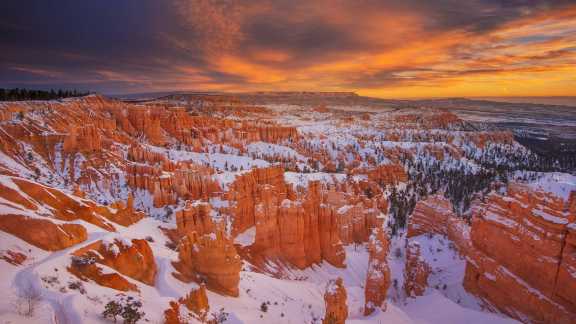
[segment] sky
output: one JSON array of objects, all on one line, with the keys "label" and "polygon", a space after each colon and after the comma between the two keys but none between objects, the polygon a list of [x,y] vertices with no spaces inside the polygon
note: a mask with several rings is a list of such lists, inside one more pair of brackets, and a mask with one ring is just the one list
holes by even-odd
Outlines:
[{"label": "sky", "polygon": [[72,88],[109,94],[168,91],[353,91],[362,95],[387,98],[475,96],[576,96],[576,0],[253,0],[247,1],[203,0],[19,0],[0,2],[0,87],[55,88]]}]

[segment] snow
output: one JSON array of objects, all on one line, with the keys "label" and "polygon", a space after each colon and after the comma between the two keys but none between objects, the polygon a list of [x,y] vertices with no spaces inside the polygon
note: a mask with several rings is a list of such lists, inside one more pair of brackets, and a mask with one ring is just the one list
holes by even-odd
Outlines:
[{"label": "snow", "polygon": [[320,182],[331,184],[336,182],[340,182],[346,179],[347,174],[337,173],[323,173],[325,172],[309,173],[284,172],[284,178],[287,183],[292,184],[296,187],[307,187],[310,181],[322,181]]},{"label": "snow", "polygon": [[252,226],[241,233],[237,235],[237,236],[234,241],[234,243],[244,247],[252,245],[255,242],[256,230],[255,226]]},{"label": "snow", "polygon": [[568,200],[569,195],[572,191],[576,190],[576,176],[565,173],[554,172],[550,173],[541,173],[539,177],[534,181],[530,182],[528,185],[532,188],[543,191],[548,192],[564,200]]},{"label": "snow", "polygon": [[[64,156],[61,143],[56,144],[46,160],[27,142],[17,141],[21,153],[11,156],[0,150],[0,172],[10,172],[26,179],[33,177],[32,166],[40,171],[38,182],[70,192],[68,180],[77,181],[82,177],[90,178],[81,186],[91,200],[108,203],[127,198],[129,191],[134,194],[134,206],[150,216],[129,227],[114,225],[118,232],[111,233],[83,221],[74,221],[88,230],[88,240],[70,248],[55,252],[42,251],[15,237],[0,231],[0,254],[8,249],[26,254],[29,258],[20,266],[13,266],[0,260],[0,288],[6,295],[0,306],[0,321],[16,323],[102,323],[101,312],[106,302],[119,293],[90,281],[83,282],[86,294],[69,288],[69,282],[78,282],[77,278],[66,271],[72,252],[100,240],[114,253],[131,246],[131,240],[146,238],[154,254],[158,271],[153,287],[128,278],[141,292],[128,294],[143,301],[147,322],[160,323],[168,303],[185,295],[198,284],[180,282],[173,275],[178,252],[166,246],[169,240],[160,228],[172,229],[176,227],[174,218],[166,217],[166,209],[153,207],[151,192],[144,190],[127,189],[124,160],[127,150],[126,144],[114,143],[108,156],[120,158],[106,160],[103,167],[93,165],[91,160],[80,154]],[[265,267],[269,272],[259,273],[250,271],[251,265],[246,262],[240,275],[240,296],[236,298],[208,292],[211,311],[223,309],[230,314],[228,323],[317,323],[324,315],[324,295],[328,281],[339,277],[343,279],[348,298],[349,323],[516,323],[511,320],[483,310],[483,302],[465,291],[462,285],[466,263],[445,237],[427,234],[409,239],[421,245],[422,258],[433,269],[425,295],[417,298],[407,298],[403,290],[406,236],[401,232],[399,236],[393,237],[388,258],[393,284],[388,291],[386,312],[379,310],[369,316],[362,315],[365,303],[364,288],[369,265],[367,243],[344,246],[346,254],[346,268],[337,268],[323,261],[301,271],[270,262]],[[192,152],[184,144],[184,149],[167,148],[144,144],[148,150],[162,154],[172,161],[185,161],[214,168],[213,178],[225,192],[236,177],[256,167],[266,167],[283,160],[294,160],[301,170],[311,162],[306,150],[327,155],[332,161],[356,162],[359,168],[375,167],[370,158],[378,164],[386,164],[393,160],[384,150],[402,149],[413,153],[418,164],[430,166],[440,164],[444,171],[462,168],[469,174],[481,170],[480,161],[489,152],[498,151],[526,153],[525,149],[516,143],[511,145],[489,144],[481,150],[472,143],[470,132],[432,129],[395,129],[386,124],[396,113],[368,107],[337,107],[339,113],[372,110],[371,122],[359,121],[344,123],[331,113],[310,112],[310,107],[291,105],[269,105],[274,114],[268,117],[281,124],[296,126],[303,138],[300,143],[241,142],[246,151],[232,145],[205,142],[201,152]],[[33,211],[0,197],[0,216],[11,213],[32,217],[51,217],[54,211],[25,194],[8,176],[1,175],[0,183],[12,189],[39,209]],[[571,191],[576,189],[576,176],[560,173],[545,173],[527,184],[566,200]],[[357,182],[368,179],[366,175],[349,176],[345,173],[315,172],[311,173],[285,172],[285,181],[297,187],[308,187],[310,180],[331,184],[351,179]],[[30,318],[24,318],[11,307],[11,300],[28,285],[33,285],[43,293],[37,314]],[[207,201],[217,210],[223,209],[221,216],[214,211],[212,217],[221,219],[230,230],[231,223],[226,210],[235,207],[224,197],[210,197]],[[233,241],[239,249],[255,244],[257,227],[253,226],[236,236]],[[439,161],[430,151],[448,152],[453,149],[465,154],[460,160],[447,155],[445,160]],[[517,225],[511,220],[502,218],[487,210],[486,219],[508,227]],[[543,208],[534,215],[559,224],[566,224],[568,220],[551,215]],[[262,302],[270,302],[267,313],[259,310]],[[20,155],[30,153],[34,161],[24,161]],[[183,199],[171,209],[179,210],[186,204]],[[57,134],[50,127],[46,126],[42,134]],[[337,212],[344,213],[353,205],[344,205]],[[506,159],[497,156],[495,163],[509,163]],[[40,123],[42,117],[35,112],[30,115]],[[47,277],[57,278],[52,285],[45,283]],[[114,269],[102,265],[103,272],[112,273]],[[485,273],[487,279],[494,280],[496,273]],[[280,204],[287,206],[296,202],[285,199]],[[87,201],[69,196],[82,205]],[[325,167],[321,164],[312,171],[321,171]],[[569,268],[570,273],[576,277],[576,269]],[[214,234],[207,234],[212,239],[216,238]],[[57,225],[64,221],[53,220]],[[552,261],[543,257],[542,262]]]},{"label": "snow", "polygon": [[266,167],[270,165],[270,163],[266,161],[245,156],[231,154],[217,153],[203,153],[184,151],[183,150],[169,149],[148,145],[147,148],[154,152],[161,153],[167,156],[170,160],[177,161],[188,161],[202,165],[207,165],[221,171],[227,171],[233,167],[239,170],[248,170],[254,167]]}]

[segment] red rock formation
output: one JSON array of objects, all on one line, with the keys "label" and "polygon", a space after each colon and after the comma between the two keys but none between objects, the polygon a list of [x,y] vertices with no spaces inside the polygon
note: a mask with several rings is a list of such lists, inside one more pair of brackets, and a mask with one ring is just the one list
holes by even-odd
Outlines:
[{"label": "red rock formation", "polygon": [[95,263],[90,263],[93,261],[83,260],[81,261],[73,261],[71,265],[66,269],[72,274],[82,280],[86,281],[91,280],[97,283],[98,285],[121,291],[138,291],[137,286],[131,283],[121,275],[117,273],[108,273],[101,267]]},{"label": "red rock formation", "polygon": [[527,186],[516,184],[509,184],[506,195],[491,193],[484,202],[477,202],[472,208],[473,220],[471,235],[472,247],[468,257],[464,286],[468,291],[487,300],[501,311],[519,319],[528,318],[536,322],[573,323],[576,321],[576,306],[573,287],[576,280],[574,273],[574,225],[570,221],[575,219],[568,203],[557,197],[533,190]]},{"label": "red rock formation", "polygon": [[[187,324],[194,319],[204,323],[207,319],[209,308],[208,299],[207,299],[205,286],[201,285],[196,289],[192,289],[190,293],[183,298],[180,298],[178,302],[172,301],[170,303],[170,308],[164,312],[165,322],[167,324]],[[188,311],[181,309],[181,305],[185,306]]]},{"label": "red rock formation", "polygon": [[110,242],[97,241],[74,252],[74,256],[85,258],[92,258],[95,262],[109,267],[130,278],[140,281],[149,285],[154,285],[157,269],[152,251],[149,246],[147,241],[138,239],[126,240],[115,239]]},{"label": "red rock formation", "polygon": [[64,153],[74,153],[78,152],[87,153],[99,152],[102,148],[102,140],[100,134],[98,130],[94,125],[90,125],[79,127],[72,125],[68,135],[64,141],[62,149]]},{"label": "red rock formation", "polygon": [[[283,172],[279,167],[274,168],[256,169],[237,178],[227,195],[232,202],[233,223],[237,232],[241,233],[251,227],[255,227],[255,242],[249,247],[244,247],[240,251],[251,263],[264,270],[268,260],[302,269],[324,260],[337,267],[344,267],[345,254],[343,244],[367,242],[372,229],[382,224],[380,208],[387,209],[387,204],[377,186],[372,188],[366,184],[344,184],[337,190],[333,188],[329,190],[318,181],[311,181],[305,194],[302,189],[299,196],[284,182]],[[363,195],[369,189],[380,196],[369,199]]]},{"label": "red rock formation", "polygon": [[227,195],[227,199],[232,202],[233,226],[232,234],[235,235],[244,231],[256,223],[255,216],[255,208],[259,198],[259,191],[261,186],[266,185],[272,185],[280,202],[288,196],[290,189],[284,181],[284,171],[279,167],[271,167],[269,168],[261,168],[255,169],[248,173],[245,173],[237,177],[231,185]]},{"label": "red rock formation", "polygon": [[0,216],[0,230],[1,230],[17,237],[37,247],[45,250],[54,251],[61,250],[69,247],[86,240],[87,236],[86,230],[82,225],[76,224],[70,224],[66,223],[58,225],[47,219],[41,219],[18,215],[6,214]]},{"label": "red rock formation", "polygon": [[[177,170],[167,173],[163,168],[167,166],[153,166],[138,164],[128,165],[126,169],[128,185],[133,188],[144,189],[150,192],[153,197],[153,201],[155,208],[177,203],[178,198],[189,200],[206,199],[211,195],[221,191],[219,184],[212,178],[210,173],[206,170],[198,167],[180,165]],[[175,166],[170,166],[170,168],[175,168]]]},{"label": "red rock formation", "polygon": [[25,254],[15,251],[10,250],[6,250],[1,252],[3,253],[0,255],[0,259],[1,259],[13,265],[17,266],[22,264],[27,258]]},{"label": "red rock formation", "polygon": [[428,277],[431,271],[430,266],[421,258],[420,245],[417,241],[407,240],[406,256],[406,260],[404,274],[404,289],[407,296],[412,297],[422,296],[427,288],[428,282]]},{"label": "red rock formation", "polygon": [[324,296],[325,304],[326,306],[325,315],[323,319],[323,324],[344,324],[348,316],[347,298],[347,294],[341,278],[336,279],[338,280],[331,280],[328,282]]},{"label": "red rock formation", "polygon": [[364,315],[369,315],[373,313],[377,307],[385,311],[386,309],[386,296],[391,280],[390,270],[388,264],[387,259],[389,251],[389,240],[384,230],[379,228],[374,230],[374,232],[370,238],[368,249],[369,255],[368,269],[365,286],[365,300]]},{"label": "red rock formation", "polygon": [[170,301],[169,306],[171,307],[164,311],[164,324],[187,324],[186,319],[182,318],[181,314],[180,305],[180,304],[174,301]]},{"label": "red rock formation", "polygon": [[406,173],[404,169],[401,165],[397,164],[383,164],[371,169],[367,170],[366,173],[369,179],[381,185],[394,185],[400,182],[407,182],[408,178]]},{"label": "red rock formation", "polygon": [[205,202],[193,202],[187,201],[185,207],[180,210],[176,211],[175,215],[177,228],[177,231],[181,237],[189,233],[195,232],[200,235],[209,234],[215,232],[216,226],[213,221],[212,216],[213,211],[210,204]]},{"label": "red rock formation", "polygon": [[457,216],[453,211],[451,203],[441,195],[434,195],[422,200],[417,203],[412,214],[409,219],[408,224],[407,238],[409,238],[429,233],[443,235],[453,242],[461,254],[465,255],[470,247],[470,227],[466,221],[462,218]]},{"label": "red rock formation", "polygon": [[239,274],[241,267],[241,261],[231,241],[227,238],[222,230],[218,230],[217,232],[206,235],[188,234],[181,239],[178,249],[179,253],[179,261],[173,265],[178,272],[173,274],[175,277],[186,282],[194,281],[198,283],[205,283],[208,289],[226,295],[235,296],[239,296],[238,284],[240,279]]},{"label": "red rock formation", "polygon": [[162,111],[161,110],[143,106],[129,106],[128,111],[127,109],[128,114],[127,118],[133,128],[139,133],[145,135],[150,142],[155,145],[163,145],[166,139],[164,137],[160,123]]},{"label": "red rock formation", "polygon": [[129,225],[139,220],[143,217],[143,213],[135,212],[132,208],[132,203],[130,198],[128,207],[124,208],[123,204],[117,204],[113,207],[120,209],[115,212],[107,207],[98,205],[91,201],[87,200],[80,200],[59,190],[50,188],[37,183],[19,178],[6,177],[2,179],[2,183],[0,183],[0,197],[31,211],[38,212],[44,217],[52,213],[51,217],[64,221],[68,221],[83,220],[110,231],[114,231],[115,229],[111,221],[124,225]]},{"label": "red rock formation", "polygon": [[207,314],[208,314],[209,308],[208,298],[207,298],[205,285],[201,285],[196,289],[192,289],[185,297],[180,299],[179,302],[184,305],[185,305],[187,309],[191,311],[195,314],[201,319],[205,319]]},{"label": "red rock formation", "polygon": [[134,199],[132,193],[129,193],[127,201],[125,206],[121,201],[113,203],[111,207],[117,209],[117,212],[107,217],[112,221],[123,226],[129,226],[139,221],[144,217],[144,213],[135,211],[133,206],[134,204]]}]

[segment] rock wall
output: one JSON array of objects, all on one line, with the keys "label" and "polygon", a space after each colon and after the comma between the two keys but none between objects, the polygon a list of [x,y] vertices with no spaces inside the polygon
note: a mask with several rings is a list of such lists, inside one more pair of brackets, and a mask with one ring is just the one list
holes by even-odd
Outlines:
[{"label": "rock wall", "polygon": [[198,283],[205,283],[207,288],[218,293],[237,297],[239,293],[238,285],[240,280],[239,273],[241,269],[241,260],[234,247],[231,240],[225,236],[224,230],[219,230],[214,233],[203,235],[199,235],[196,233],[187,234],[181,239],[178,247],[179,261],[173,264],[177,272],[173,275],[180,280],[187,282],[194,281]]},{"label": "rock wall", "polygon": [[277,167],[256,169],[237,178],[227,195],[232,202],[231,210],[234,226],[232,232],[238,235],[254,226],[255,231],[255,239],[253,244],[240,250],[241,254],[248,259],[256,266],[265,270],[267,261],[273,261],[281,265],[285,264],[301,269],[324,260],[337,267],[344,267],[345,255],[343,244],[367,242],[373,228],[380,226],[384,220],[379,209],[387,207],[381,192],[370,199],[365,196],[362,187],[344,184],[339,188],[328,188],[317,181],[311,181],[305,192],[294,192],[291,186],[284,181],[282,168]]},{"label": "rock wall", "polygon": [[470,226],[464,218],[459,217],[453,212],[452,203],[441,195],[433,195],[417,203],[412,214],[409,219],[408,223],[407,238],[413,237],[429,233],[441,235],[445,236],[454,243],[458,250],[462,255],[466,255],[470,247]]},{"label": "rock wall", "polygon": [[484,202],[477,202],[472,209],[473,221],[471,235],[472,249],[469,254],[464,285],[468,291],[487,300],[501,311],[519,319],[527,318],[535,322],[574,323],[576,319],[576,302],[574,291],[576,276],[574,270],[574,226],[575,215],[571,207],[572,200],[568,202],[550,194],[534,190],[528,186],[512,183],[504,194],[494,192],[488,196]]}]

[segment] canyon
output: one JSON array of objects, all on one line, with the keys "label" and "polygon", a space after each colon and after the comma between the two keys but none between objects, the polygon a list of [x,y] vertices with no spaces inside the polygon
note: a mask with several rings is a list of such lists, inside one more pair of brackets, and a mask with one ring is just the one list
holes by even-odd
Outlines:
[{"label": "canyon", "polygon": [[[107,306],[133,299],[144,313],[142,321],[165,323],[516,323],[576,323],[576,178],[573,171],[542,163],[538,155],[517,142],[512,132],[464,119],[448,110],[435,107],[374,107],[352,93],[286,93],[239,95],[184,94],[134,102],[94,95],[60,100],[0,102],[0,277],[8,298],[0,304],[0,319],[15,323],[109,323],[102,315]],[[24,314],[10,305],[21,305],[34,296],[35,314]]]}]

